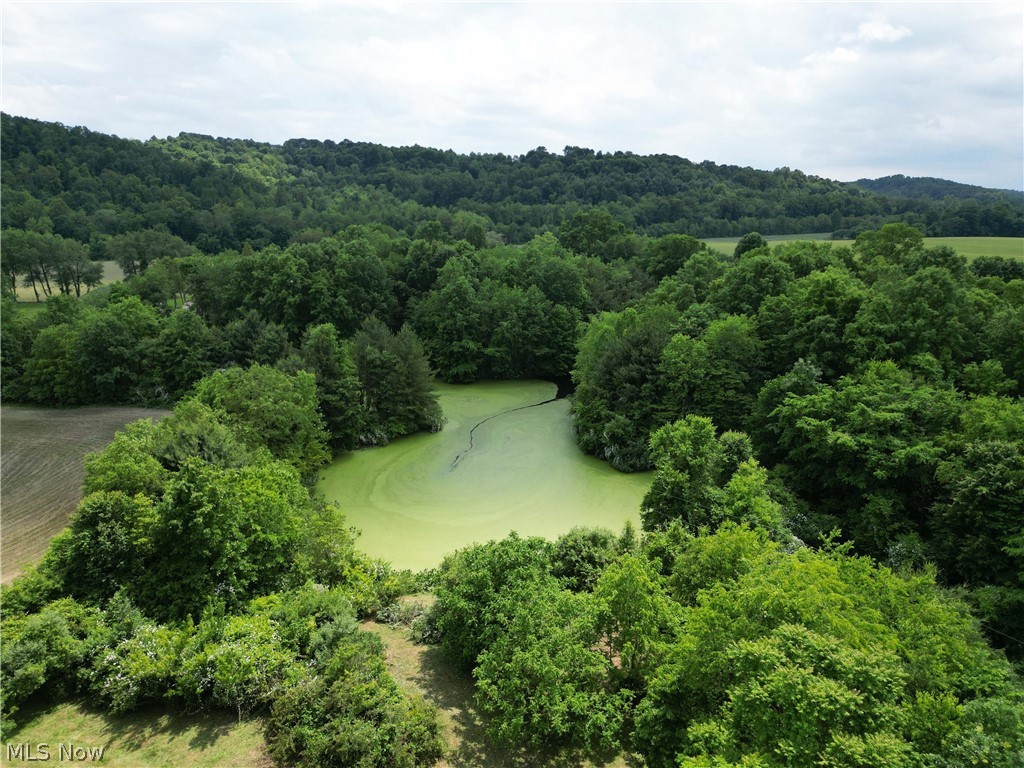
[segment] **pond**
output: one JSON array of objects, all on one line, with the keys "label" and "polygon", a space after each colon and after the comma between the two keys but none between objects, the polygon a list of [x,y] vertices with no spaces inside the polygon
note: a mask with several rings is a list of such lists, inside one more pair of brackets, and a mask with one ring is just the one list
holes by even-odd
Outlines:
[{"label": "pond", "polygon": [[397,440],[387,446],[357,451],[339,458],[322,472],[318,490],[342,507],[350,524],[362,531],[357,546],[369,555],[391,561],[398,568],[422,569],[438,565],[446,554],[471,544],[501,538],[514,530],[524,536],[537,535],[553,539],[576,526],[603,526],[619,532],[628,519],[639,528],[639,505],[651,481],[650,473],[623,474],[578,450],[572,434],[568,400],[555,398],[556,386],[549,382],[489,382],[466,385],[437,385],[439,398],[448,422],[439,434],[419,434]]}]

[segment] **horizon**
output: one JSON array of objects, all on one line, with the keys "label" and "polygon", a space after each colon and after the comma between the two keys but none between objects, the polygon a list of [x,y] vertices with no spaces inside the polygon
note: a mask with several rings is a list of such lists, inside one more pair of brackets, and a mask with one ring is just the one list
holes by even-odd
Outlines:
[{"label": "horizon", "polygon": [[523,154],[533,148],[578,145],[605,152],[673,155],[756,169],[797,168],[809,175],[844,181],[898,175],[949,180],[992,189],[1024,190],[1024,6],[1018,3],[609,3],[584,6],[572,3],[143,3],[9,1],[2,5],[2,110],[137,140],[186,132],[280,144],[290,137],[346,138],[385,145],[448,148],[459,153]]},{"label": "horizon", "polygon": [[[61,125],[67,128],[80,128],[122,140],[137,141],[144,144],[176,139],[182,136],[194,136],[221,141],[250,141],[275,147],[281,147],[289,141],[315,141],[326,143],[342,144],[346,142],[373,144],[393,149],[418,147],[443,152],[453,152],[459,156],[481,155],[504,156],[514,160],[522,157],[534,150],[543,149],[553,155],[564,156],[566,150],[572,148],[591,151],[599,155],[627,154],[639,157],[669,156],[679,158],[695,165],[710,162],[719,167],[732,167],[749,168],[758,172],[770,173],[787,166],[772,168],[761,168],[705,158],[699,159],[663,152],[637,152],[626,149],[606,150],[570,144],[556,150],[541,146],[531,148],[519,153],[497,151],[477,152],[461,152],[450,147],[432,146],[421,144],[405,144],[397,145],[367,140],[320,138],[313,136],[293,136],[278,142],[265,141],[243,136],[220,136],[192,131],[180,131],[176,134],[143,138],[96,130],[86,125],[74,125],[22,115],[12,115],[4,111],[5,116]],[[1003,187],[988,187],[954,179],[932,176],[913,176],[896,172],[873,177],[861,177],[857,179],[839,179],[808,172],[802,168],[787,168],[791,171],[799,171],[809,177],[820,178],[843,184],[855,184],[861,181],[875,181],[888,178],[929,179],[954,183],[991,191],[1024,193],[1024,184],[1021,188]]]}]

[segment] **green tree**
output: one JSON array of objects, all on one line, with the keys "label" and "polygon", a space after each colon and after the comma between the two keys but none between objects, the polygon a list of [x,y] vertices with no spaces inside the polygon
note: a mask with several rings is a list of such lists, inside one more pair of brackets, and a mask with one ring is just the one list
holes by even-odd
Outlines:
[{"label": "green tree", "polygon": [[93,602],[101,602],[113,596],[122,586],[134,583],[142,576],[151,555],[153,529],[157,519],[152,499],[142,494],[130,497],[119,491],[100,491],[85,497],[71,518],[67,540],[59,550],[63,580],[70,593]]},{"label": "green tree", "polygon": [[368,444],[386,442],[392,438],[422,430],[439,431],[445,420],[433,388],[433,383],[422,344],[411,328],[406,325],[395,335],[379,320],[369,317],[353,339],[352,354],[362,391],[363,405],[368,416],[368,425],[373,432],[364,436],[361,441]]},{"label": "green tree", "polygon": [[479,655],[491,645],[504,628],[505,618],[498,606],[499,600],[507,590],[520,588],[527,584],[543,580],[550,573],[552,545],[541,538],[521,538],[514,532],[505,539],[460,550],[446,557],[438,571],[435,592],[437,598],[431,613],[441,634],[442,648],[450,659],[465,669],[472,669]]},{"label": "green tree", "polygon": [[130,277],[144,272],[150,264],[161,258],[179,258],[189,255],[193,249],[182,239],[165,231],[157,229],[145,229],[131,232],[113,237],[106,246],[108,256],[118,262],[126,276]]},{"label": "green tree", "polygon": [[42,328],[33,340],[30,355],[26,361],[23,383],[25,395],[32,402],[62,406],[77,405],[90,400],[83,391],[83,384],[78,375],[77,360],[73,327],[64,323]]},{"label": "green tree", "polygon": [[578,254],[595,257],[608,261],[612,261],[611,248],[617,238],[620,238],[626,234],[626,227],[606,210],[599,208],[578,212],[560,226],[558,233],[559,242],[565,247]]},{"label": "green tree", "polygon": [[481,653],[476,671],[476,698],[483,711],[491,715],[490,734],[501,743],[539,747],[566,745],[616,749],[630,696],[629,691],[610,691],[608,683],[613,663],[594,647],[597,641],[595,600],[588,594],[574,594],[558,589],[552,579],[533,584],[527,583],[507,595],[509,615],[506,629]]},{"label": "green tree", "polygon": [[342,286],[346,302],[352,313],[353,321],[349,327],[339,326],[340,330],[347,335],[356,331],[363,319],[370,316],[385,316],[391,299],[391,290],[390,279],[383,263],[366,239],[358,239],[346,243],[336,264],[336,282]]},{"label": "green tree", "polygon": [[195,383],[214,370],[215,341],[213,332],[199,315],[187,310],[178,310],[162,323],[159,333],[147,347],[147,367],[154,381],[154,387],[159,389],[167,400],[175,401],[187,393]]},{"label": "green tree", "polygon": [[[1007,637],[1018,637],[1024,626],[1019,608],[1024,605],[1024,525],[1019,512],[1024,508],[1024,455],[1021,439],[1013,441],[993,440],[966,443],[958,453],[941,462],[936,469],[936,477],[942,485],[942,490],[932,508],[929,528],[934,536],[934,549],[946,579],[954,583],[965,583],[980,590],[978,602],[987,609],[998,606],[999,611],[986,610],[983,619],[996,631],[994,641],[1003,646]],[[1011,645],[1007,652],[1018,658],[1021,650]]]},{"label": "green tree", "polygon": [[159,335],[161,323],[157,314],[153,308],[143,304],[137,297],[129,297],[110,304],[97,312],[85,314],[75,330],[73,346],[75,363],[80,389],[80,402],[113,403],[149,401],[154,395],[148,386],[149,374],[146,368],[146,350],[150,342]]},{"label": "green tree", "polygon": [[443,751],[440,723],[435,710],[420,699],[407,698],[387,673],[382,642],[372,633],[341,631],[333,643],[324,645],[315,668],[306,672],[288,686],[274,700],[268,720],[267,737],[271,753],[277,760],[302,768],[330,765],[412,768],[437,763]]},{"label": "green tree", "polygon": [[861,375],[843,377],[835,386],[823,386],[804,396],[789,396],[773,411],[772,422],[782,452],[787,482],[810,503],[838,515],[860,550],[883,558],[889,543],[907,533],[920,533],[927,509],[936,498],[935,471],[945,452],[942,437],[957,421],[960,407],[955,391],[923,382],[891,362],[871,363]]},{"label": "green tree", "polygon": [[648,441],[651,430],[660,425],[658,407],[662,397],[660,390],[662,380],[657,374],[657,363],[673,334],[672,326],[677,314],[674,308],[655,306],[641,310],[627,309],[619,313],[606,313],[592,319],[580,341],[573,377],[577,387],[572,407],[577,442],[582,450],[608,461],[619,470],[632,471],[649,467]]},{"label": "green tree", "polygon": [[[262,445],[247,445],[233,428],[222,421],[222,415],[193,397],[177,402],[171,415],[161,420],[151,434],[147,449],[150,454],[142,465],[136,456],[126,457],[119,468],[123,471],[125,464],[147,466],[153,459],[168,472],[176,472],[189,459],[196,458],[217,468],[239,468],[251,463],[259,463],[270,459],[270,452]],[[119,458],[114,456],[113,461],[116,468]]]},{"label": "green tree", "polygon": [[743,316],[730,316],[712,322],[698,341],[682,335],[675,336],[663,350],[658,373],[663,377],[664,411],[670,418],[692,413],[708,416],[725,429],[734,429],[742,426],[753,404],[755,396],[762,383],[762,347],[752,321]]},{"label": "green tree", "polygon": [[671,234],[649,241],[645,249],[641,262],[644,268],[651,276],[657,280],[673,275],[683,268],[690,258],[699,252],[708,250],[706,244],[689,235]]},{"label": "green tree", "polygon": [[416,310],[414,322],[424,341],[424,345],[432,364],[442,379],[451,382],[469,382],[481,377],[486,369],[486,350],[488,331],[484,325],[482,300],[479,295],[479,286],[473,273],[471,264],[467,259],[453,258],[446,263],[439,273],[435,290],[430,291]]},{"label": "green tree", "polygon": [[290,463],[305,478],[312,478],[318,469],[330,459],[326,445],[327,436],[318,407],[314,374],[302,372],[292,375],[262,365],[255,365],[247,369],[232,368],[214,373],[199,382],[194,390],[196,399],[214,410],[222,420],[236,432],[244,444],[252,448],[266,446],[274,457]]},{"label": "green tree", "polygon": [[315,375],[320,411],[324,418],[325,427],[330,435],[330,445],[335,450],[351,450],[357,446],[364,429],[365,418],[360,405],[359,383],[355,367],[347,346],[342,343],[334,326],[326,324],[309,328],[302,343],[301,354],[303,365]]},{"label": "green tree", "polygon": [[923,249],[923,234],[915,228],[903,223],[891,223],[883,226],[879,229],[866,231],[858,235],[854,244],[854,250],[861,268],[870,278],[884,271],[886,267],[900,267],[911,264],[913,260]]},{"label": "green tree", "polygon": [[755,315],[765,298],[783,293],[793,280],[793,272],[787,264],[774,256],[766,253],[760,253],[747,256],[734,265],[726,269],[720,280],[715,283],[710,292],[709,300],[724,313]]},{"label": "green tree", "polygon": [[0,378],[5,396],[11,401],[18,401],[24,391],[24,382],[19,381],[23,375],[32,343],[31,329],[23,316],[18,310],[13,300],[4,297],[0,302]]},{"label": "green tree", "polygon": [[889,359],[902,363],[917,355],[932,354],[948,373],[971,356],[973,343],[970,332],[971,318],[965,290],[954,281],[948,270],[937,267],[928,267],[907,277],[875,285],[872,294],[861,306],[854,321],[846,327],[844,338],[858,359]]},{"label": "green tree", "polygon": [[[855,558],[842,551],[818,552],[802,549],[790,554],[774,553],[750,563],[736,577],[698,591],[696,607],[689,609],[680,640],[674,645],[639,708],[634,739],[649,766],[701,765],[698,758],[735,764],[758,756],[768,766],[864,765],[911,765],[922,762],[957,764],[963,727],[928,715],[931,725],[952,730],[948,740],[905,725],[922,719],[914,708],[947,696],[977,706],[1019,695],[1020,687],[1008,664],[986,647],[966,606],[937,589],[930,574],[898,575],[863,558]],[[991,716],[974,733],[1002,732]],[[723,528],[712,537],[734,537],[736,532]],[[1017,749],[1011,736],[1004,749]],[[860,753],[861,762],[846,759]]]},{"label": "green tree", "polygon": [[142,494],[153,500],[160,499],[169,473],[154,456],[154,449],[157,441],[158,429],[150,419],[141,419],[128,424],[116,433],[112,441],[100,451],[85,454],[83,490],[86,495],[101,492],[120,492],[129,498]]},{"label": "green tree", "polygon": [[34,694],[46,690],[53,694],[72,695],[79,689],[78,673],[93,653],[103,647],[105,639],[99,610],[67,598],[46,605],[40,612],[18,618],[4,617],[4,641],[0,656],[0,690],[2,694],[0,713],[3,717],[3,735],[6,740],[17,726],[13,716]]},{"label": "green tree", "polygon": [[551,557],[551,572],[559,581],[562,586],[574,592],[591,591],[598,578],[607,565],[613,561],[619,552],[615,535],[612,531],[602,528],[575,527],[557,539]]},{"label": "green tree", "polygon": [[309,497],[291,466],[278,462],[236,469],[218,469],[189,458],[170,482],[164,498],[156,507],[157,519],[152,530],[152,553],[142,578],[129,585],[140,607],[152,616],[169,621],[199,615],[209,602],[220,600],[232,611],[252,597],[279,590],[302,542],[303,520],[311,514]]},{"label": "green tree", "polygon": [[687,416],[680,420],[661,427],[651,436],[651,453],[655,467],[654,479],[640,507],[644,530],[655,530],[665,527],[674,520],[683,520],[688,527],[695,531],[702,526],[713,524],[721,493],[719,481],[722,472],[723,452],[710,419],[699,416]]},{"label": "green tree", "polygon": [[663,579],[647,558],[640,554],[626,553],[607,567],[598,580],[593,594],[599,605],[598,623],[603,643],[609,656],[618,661],[613,676],[620,685],[633,691],[643,690],[661,662],[679,628],[681,616],[678,606],[667,597],[663,584]]},{"label": "green tree", "polygon": [[768,244],[764,237],[756,232],[750,232],[739,239],[733,253],[733,258],[739,258],[748,252],[763,248],[767,248]]},{"label": "green tree", "polygon": [[757,317],[757,328],[773,372],[780,374],[790,368],[800,359],[809,360],[820,367],[825,378],[831,380],[850,372],[855,366],[858,357],[846,335],[846,329],[854,321],[866,296],[866,288],[842,268],[830,267],[823,271],[816,271],[791,283],[784,294],[769,297],[760,306]]}]

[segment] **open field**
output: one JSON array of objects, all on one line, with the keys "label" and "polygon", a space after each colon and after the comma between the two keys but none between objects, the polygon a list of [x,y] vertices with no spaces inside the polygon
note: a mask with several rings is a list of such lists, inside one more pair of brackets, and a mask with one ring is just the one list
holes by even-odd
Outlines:
[{"label": "open field", "polygon": [[949,246],[970,260],[979,256],[998,256],[1020,260],[1024,260],[1024,238],[998,237],[953,237],[949,238],[925,238],[925,245],[931,247],[944,245]]},{"label": "open field", "polygon": [[[996,256],[1024,260],[1024,238],[1000,237],[950,237],[946,238],[924,238],[925,247],[949,246],[970,260],[979,256]],[[838,245],[853,245],[853,240],[831,240],[829,233],[812,233],[800,235],[783,235],[765,236],[765,240],[771,244],[801,240],[826,241]],[[714,238],[705,240],[710,247],[724,254],[731,255],[740,237],[732,238]]]},{"label": "open field", "polygon": [[[27,724],[16,732],[10,743],[31,745],[34,751],[40,743],[48,744],[50,762],[64,764],[72,760],[59,761],[61,744],[87,749],[103,748],[102,759],[96,763],[113,768],[271,768],[274,764],[267,752],[262,733],[263,723],[258,719],[238,721],[234,713],[222,711],[206,712],[190,715],[168,712],[166,708],[155,706],[122,715],[108,715],[81,702],[61,704],[35,713],[29,710],[21,713]],[[29,761],[7,759],[5,744],[2,764],[6,766],[31,765]]]},{"label": "open field", "polygon": [[[124,279],[124,274],[119,264],[115,261],[110,260],[108,261],[103,261],[103,277],[101,285],[119,281]],[[40,290],[40,297],[44,300],[36,303],[35,294],[31,287],[26,287],[18,284],[16,292],[17,301],[26,305],[39,304],[45,303],[45,298]]]},{"label": "open field", "polygon": [[474,702],[472,677],[452,666],[443,655],[439,646],[417,645],[411,641],[407,630],[369,621],[362,627],[380,636],[386,647],[387,668],[405,692],[418,695],[439,708],[448,755],[438,764],[440,768],[563,768],[600,765],[610,768],[624,768],[627,764],[622,756],[609,756],[607,762],[594,763],[573,752],[539,755],[524,751],[507,749],[492,744],[486,735],[486,718],[478,710]]},{"label": "open field", "polygon": [[47,409],[5,405],[0,411],[0,434],[3,438],[0,456],[0,500],[2,504],[0,556],[0,578],[5,584],[16,576],[22,567],[37,560],[45,550],[51,538],[63,529],[80,499],[84,455],[107,445],[117,430],[127,423],[142,418],[160,418],[168,412],[154,409],[116,407],[94,407],[75,409]]}]

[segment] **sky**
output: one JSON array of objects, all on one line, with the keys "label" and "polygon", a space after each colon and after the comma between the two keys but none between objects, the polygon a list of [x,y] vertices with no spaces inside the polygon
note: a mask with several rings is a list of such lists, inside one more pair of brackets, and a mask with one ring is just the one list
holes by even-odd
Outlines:
[{"label": "sky", "polygon": [[897,174],[938,177],[990,187],[1024,189],[1024,2],[785,3],[681,2],[414,2],[61,2],[5,0],[0,8],[0,104],[4,112],[139,139],[195,133],[280,143],[289,138],[348,140],[516,155],[540,146],[557,153],[567,146],[645,154],[660,153],[768,170],[785,167],[844,181]]}]

